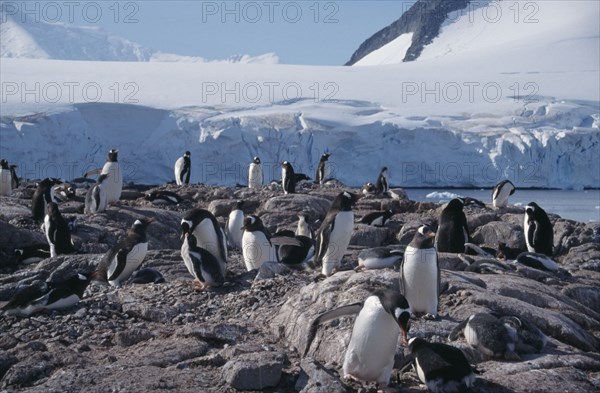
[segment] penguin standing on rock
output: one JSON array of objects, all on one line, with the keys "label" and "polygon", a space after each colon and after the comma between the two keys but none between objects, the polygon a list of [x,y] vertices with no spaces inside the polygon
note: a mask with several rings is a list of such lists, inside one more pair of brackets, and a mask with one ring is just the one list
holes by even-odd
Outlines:
[{"label": "penguin standing on rock", "polygon": [[41,311],[66,308],[73,306],[79,302],[83,296],[84,292],[95,273],[89,274],[80,273],[63,281],[54,283],[50,282],[35,285],[31,285],[18,290],[8,303],[1,309],[8,315],[15,315],[28,316]]},{"label": "penguin standing on rock", "polygon": [[13,187],[12,174],[11,170],[9,167],[7,160],[3,159],[0,162],[0,195],[9,195],[12,191]]},{"label": "penguin standing on rock", "polygon": [[404,259],[400,269],[400,287],[403,294],[407,299],[410,305],[411,313],[425,313],[427,318],[435,318],[437,315],[441,277],[437,254],[434,244],[435,233],[427,226],[421,226],[416,232],[412,241],[405,249]]},{"label": "penguin standing on rock", "polygon": [[133,272],[141,265],[148,251],[148,240],[146,232],[148,226],[155,220],[142,218],[135,221],[129,230],[126,237],[110,249],[104,256],[97,269],[99,277],[104,281],[117,288],[131,276]]},{"label": "penguin standing on rock", "polygon": [[545,211],[533,201],[526,206],[524,220],[524,230],[527,248],[529,252],[541,253],[551,257],[553,256],[553,227]]},{"label": "penguin standing on rock", "polygon": [[436,240],[436,247],[438,252],[442,252],[461,253],[465,252],[465,243],[471,243],[466,217],[463,208],[465,203],[461,198],[456,198],[451,200],[443,210],[440,216]]},{"label": "penguin standing on rock", "polygon": [[329,166],[327,161],[330,156],[330,154],[328,153],[324,153],[321,157],[318,165],[315,177],[315,184],[319,184],[322,185],[329,176]]},{"label": "penguin standing on rock", "polygon": [[409,363],[412,362],[414,368],[421,382],[427,386],[429,390],[435,393],[456,393],[465,391],[473,386],[476,378],[473,369],[464,354],[461,350],[452,346],[441,343],[431,343],[421,338],[410,338],[408,343],[409,351]]},{"label": "penguin standing on rock", "polygon": [[517,337],[517,331],[508,323],[504,323],[493,315],[485,313],[479,313],[470,316],[470,317],[456,326],[451,332],[449,336],[450,341],[456,340],[460,335],[464,336],[467,343],[472,347],[478,350],[485,355],[494,358],[504,358],[508,360],[518,360],[519,356],[515,352]]},{"label": "penguin standing on rock", "polygon": [[227,254],[226,237],[215,216],[207,210],[198,208],[189,211],[185,214],[181,222],[182,233],[181,238],[184,239],[186,233],[192,233],[195,237],[197,242],[197,246],[211,253],[216,258],[220,265],[221,269],[221,274],[225,277],[227,266]]},{"label": "penguin standing on rock", "polygon": [[195,236],[189,232],[184,233],[184,240],[181,249],[181,255],[186,267],[191,275],[195,278],[194,283],[196,290],[201,291],[208,288],[216,286],[221,286],[225,280],[219,262],[213,254],[202,248],[198,247]]},{"label": "penguin standing on rock", "polygon": [[58,202],[54,193],[53,186],[62,183],[59,179],[53,178],[47,178],[37,183],[36,184],[36,190],[33,195],[32,200],[32,216],[36,221],[40,221],[43,219],[46,212],[48,203],[53,202],[57,203]]},{"label": "penguin standing on rock", "polygon": [[377,194],[380,194],[387,193],[389,189],[389,186],[387,176],[387,172],[388,168],[384,166],[381,170],[376,183],[376,188]]},{"label": "penguin standing on rock", "polygon": [[288,161],[284,161],[281,165],[282,165],[282,184],[283,190],[285,195],[290,194],[294,194],[296,186],[296,179],[294,170],[292,166]]},{"label": "penguin standing on rock", "polygon": [[89,214],[97,213],[102,212],[106,210],[107,202],[107,196],[105,188],[105,183],[110,174],[101,174],[98,178],[96,183],[93,187],[89,189],[86,195],[84,213]]},{"label": "penguin standing on rock", "polygon": [[17,165],[13,165],[15,164],[9,166],[9,167],[11,174],[11,182],[12,188],[13,190],[19,187],[20,184],[18,175],[17,175],[16,171]]},{"label": "penguin standing on rock", "polygon": [[253,158],[253,161],[250,163],[248,171],[248,187],[252,189],[258,189],[262,188],[263,180],[263,171],[261,165],[261,161],[258,156]]},{"label": "penguin standing on rock", "polygon": [[354,215],[352,210],[352,206],[357,199],[357,195],[347,192],[342,192],[334,200],[327,214],[316,235],[317,239],[316,256],[315,261],[317,265],[322,265],[322,274],[327,277],[331,276],[338,267],[349,244],[354,226]]},{"label": "penguin standing on rock", "polygon": [[118,150],[114,149],[110,149],[107,160],[101,170],[95,169],[84,174],[85,179],[86,178],[92,175],[103,174],[110,174],[110,179],[106,183],[107,204],[119,201],[122,192],[123,182],[122,172],[118,160]]},{"label": "penguin standing on rock", "polygon": [[242,228],[244,224],[244,214],[243,210],[244,202],[245,201],[241,200],[236,202],[229,215],[226,224],[226,233],[227,241],[230,247],[237,249],[242,249],[242,244],[243,230]]},{"label": "penguin standing on rock", "polygon": [[513,195],[516,189],[516,188],[512,182],[508,180],[503,180],[494,187],[492,195],[492,200],[493,206],[497,208],[502,207],[506,207],[508,203],[509,196]]},{"label": "penguin standing on rock", "polygon": [[174,168],[175,179],[177,185],[189,184],[191,171],[191,153],[188,151],[186,151],[183,156],[178,159],[175,163]]},{"label": "penguin standing on rock", "polygon": [[377,290],[362,303],[347,305],[325,313],[321,315],[312,323],[304,355],[306,356],[314,339],[319,325],[327,321],[347,315],[358,314],[353,327],[351,337],[345,355],[343,365],[343,378],[351,378],[358,381],[376,381],[380,387],[385,389],[389,383],[394,361],[398,339],[402,332],[402,341],[406,343],[406,337],[409,327],[410,312],[407,300],[397,292],[389,290]]},{"label": "penguin standing on rock", "polygon": [[251,215],[245,218],[243,227],[244,233],[242,239],[242,250],[244,261],[247,271],[258,269],[264,262],[271,261],[277,261],[277,251],[271,241],[271,234],[264,226],[261,219],[257,216]]},{"label": "penguin standing on rock", "polygon": [[73,252],[73,244],[71,238],[69,226],[62,216],[56,203],[50,202],[47,209],[47,213],[45,217],[43,227],[50,249],[50,256],[55,257],[60,254],[67,254]]}]

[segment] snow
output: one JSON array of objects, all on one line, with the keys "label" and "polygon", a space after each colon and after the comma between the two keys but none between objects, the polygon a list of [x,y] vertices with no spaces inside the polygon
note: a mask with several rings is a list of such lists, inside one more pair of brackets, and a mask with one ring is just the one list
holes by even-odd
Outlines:
[{"label": "snow", "polygon": [[463,198],[463,196],[450,192],[445,191],[443,192],[439,191],[435,191],[430,193],[426,195],[426,198],[431,199],[436,199],[442,201],[446,201],[446,202],[456,198]]},{"label": "snow", "polygon": [[363,66],[385,64],[395,64],[403,62],[406,53],[412,44],[413,33],[407,33],[401,35],[391,42],[384,46],[370,53],[355,63],[355,66]]},{"label": "snow", "polygon": [[[186,150],[192,151],[192,182],[228,185],[246,182],[247,165],[255,155],[261,156],[266,180],[280,178],[278,162],[289,160],[298,172],[313,174],[322,152],[330,151],[333,176],[352,186],[374,181],[382,166],[388,166],[391,185],[414,187],[490,187],[507,177],[518,187],[545,187],[575,189],[600,186],[599,39],[597,20],[589,17],[599,2],[539,2],[540,9],[554,3],[540,18],[539,30],[519,30],[519,40],[505,24],[507,38],[492,40],[497,26],[479,27],[479,38],[488,40],[486,44],[464,42],[445,56],[444,34],[462,21],[446,24],[438,43],[440,50],[412,63],[358,67],[303,66],[259,63],[219,63],[196,61],[105,62],[3,58],[0,121],[0,156],[18,165],[21,176],[32,178],[51,176],[71,179],[103,163],[109,148],[119,148],[125,180],[154,184],[171,181],[173,163]],[[541,21],[544,14],[556,29]]]}]

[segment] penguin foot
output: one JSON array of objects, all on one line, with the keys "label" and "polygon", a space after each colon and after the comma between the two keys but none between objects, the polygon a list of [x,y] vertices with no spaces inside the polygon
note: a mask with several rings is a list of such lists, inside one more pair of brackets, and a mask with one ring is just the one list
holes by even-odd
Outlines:
[{"label": "penguin foot", "polygon": [[426,313],[422,318],[426,320],[433,320],[437,319],[437,315],[429,314],[431,313]]},{"label": "penguin foot", "polygon": [[195,281],[194,279],[194,290],[199,292],[204,290],[206,287],[203,283],[196,279]]}]

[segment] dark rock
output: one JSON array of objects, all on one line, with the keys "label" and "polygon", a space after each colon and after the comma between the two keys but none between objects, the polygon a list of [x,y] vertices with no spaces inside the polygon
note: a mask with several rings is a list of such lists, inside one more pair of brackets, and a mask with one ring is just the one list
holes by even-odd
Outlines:
[{"label": "dark rock", "polygon": [[345,393],[346,389],[339,379],[332,375],[317,362],[310,358],[303,358],[300,364],[301,372],[295,386],[296,391],[303,393]]},{"label": "dark rock", "polygon": [[18,359],[13,355],[5,351],[0,351],[0,380],[3,380],[2,379],[6,373],[10,368],[10,367],[18,362]]},{"label": "dark rock", "polygon": [[168,339],[150,341],[145,345],[138,344],[129,348],[127,357],[117,361],[122,364],[134,364],[140,366],[145,366],[168,367],[188,360],[206,355],[209,349],[209,345],[205,342],[194,338],[166,338]]},{"label": "dark rock", "polygon": [[137,343],[151,339],[154,335],[153,333],[145,329],[134,328],[130,329],[116,333],[114,337],[115,344],[122,347],[128,347],[137,344]]},{"label": "dark rock", "polygon": [[219,324],[215,325],[203,324],[191,324],[181,329],[178,333],[179,335],[184,337],[191,336],[210,342],[227,343],[235,343],[246,333],[247,329],[241,326],[232,324]]},{"label": "dark rock", "polygon": [[473,243],[490,245],[496,248],[499,243],[504,243],[509,247],[524,250],[526,249],[524,233],[522,227],[500,221],[492,221],[477,228],[472,234]]},{"label": "dark rock", "polygon": [[382,227],[376,227],[368,225],[362,224],[357,224],[353,233],[350,241],[350,245],[361,246],[371,248],[381,246],[388,238],[390,236],[389,229]]},{"label": "dark rock", "polygon": [[239,390],[261,390],[270,387],[276,386],[279,382],[282,375],[283,363],[286,359],[285,354],[268,352],[260,352],[241,355],[226,363],[223,368],[223,378],[232,387]]}]

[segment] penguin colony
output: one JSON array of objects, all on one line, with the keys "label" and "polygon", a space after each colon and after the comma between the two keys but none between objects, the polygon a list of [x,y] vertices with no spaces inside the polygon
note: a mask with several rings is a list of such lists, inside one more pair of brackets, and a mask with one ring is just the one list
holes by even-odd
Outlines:
[{"label": "penguin colony", "polygon": [[[365,250],[359,254],[357,270],[389,268],[399,264],[399,292],[390,289],[375,290],[361,302],[340,307],[317,316],[311,325],[304,356],[310,353],[312,342],[321,324],[346,315],[356,315],[342,367],[342,376],[364,382],[374,381],[385,390],[390,382],[398,339],[409,348],[404,368],[413,367],[419,379],[433,392],[456,392],[471,388],[475,382],[475,372],[460,349],[447,344],[430,342],[418,337],[408,338],[411,317],[438,318],[441,276],[437,252],[463,253],[471,240],[463,207],[473,203],[483,203],[467,198],[455,198],[442,209],[436,234],[428,225],[419,226],[406,250],[383,247]],[[345,191],[337,195],[316,231],[311,227],[305,214],[298,214],[297,231],[281,231],[271,235],[259,216],[244,214],[244,200],[236,201],[223,231],[213,213],[199,208],[188,211],[181,219],[181,258],[193,280],[194,288],[200,291],[223,285],[227,280],[227,247],[241,249],[247,271],[258,269],[266,262],[278,262],[295,269],[320,269],[322,276],[329,277],[340,268],[355,224],[352,207],[361,196]],[[40,311],[71,307],[81,299],[88,284],[93,278],[118,288],[131,278],[131,283],[162,283],[165,278],[153,268],[140,269],[149,247],[147,229],[154,220],[141,217],[133,222],[126,236],[107,252],[94,272],[81,273],[60,282],[53,282],[21,288],[3,309],[6,314],[27,316]],[[463,336],[468,345],[490,357],[517,360],[520,353],[533,353],[543,350],[546,339],[539,329],[527,321],[513,317],[479,313],[472,315],[454,328],[448,337],[451,342]],[[32,201],[32,217],[43,222],[42,227],[48,243],[14,250],[16,255],[23,263],[34,263],[45,258],[74,252],[69,225],[58,210],[56,186],[63,182],[50,178],[38,182]],[[533,201],[525,208],[524,227],[528,251],[515,258],[522,264],[554,272],[559,268],[552,259],[553,227],[545,211]],[[84,175],[100,175],[85,197],[85,214],[100,214],[119,200],[124,185],[116,149],[112,149],[103,168]],[[9,195],[19,185],[14,166],[0,160],[0,195]],[[284,194],[295,194],[298,180],[309,180],[308,176],[295,173],[291,163],[283,160],[281,186]],[[189,184],[191,168],[190,152],[186,152],[174,165],[175,183],[180,186]],[[375,185],[367,182],[362,191],[363,196],[390,193],[387,168],[383,166]],[[516,189],[511,182],[503,181],[494,188],[492,198],[494,208],[505,206]],[[254,157],[248,169],[248,189],[264,187],[260,157]],[[153,203],[179,204],[182,200],[175,192],[161,191],[146,194],[145,198]],[[395,214],[389,210],[367,214],[359,221],[363,224],[382,226]],[[328,160],[330,153],[321,155],[314,183],[323,186],[329,178]],[[508,254],[508,249],[500,247],[499,253]]]}]

